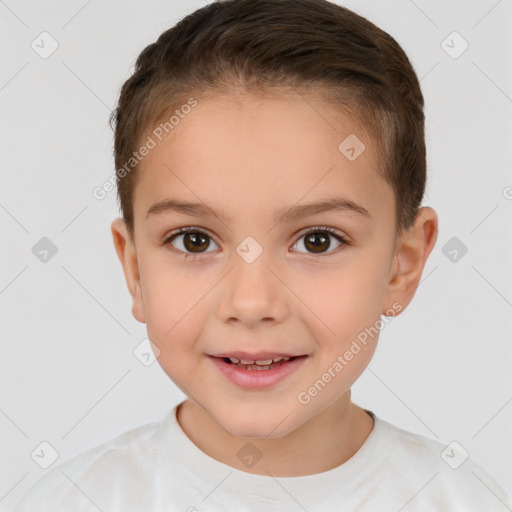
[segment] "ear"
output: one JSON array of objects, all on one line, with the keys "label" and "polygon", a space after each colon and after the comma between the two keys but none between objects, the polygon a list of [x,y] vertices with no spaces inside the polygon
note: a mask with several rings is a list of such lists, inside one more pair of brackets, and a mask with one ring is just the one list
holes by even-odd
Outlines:
[{"label": "ear", "polygon": [[[425,264],[436,243],[438,230],[438,220],[436,212],[431,207],[421,207],[418,212],[414,224],[400,236],[398,240],[389,278],[386,295],[383,304],[382,314],[386,315],[386,311],[393,310],[398,314],[406,308],[411,301],[419,285]],[[401,308],[396,307],[398,302]]]},{"label": "ear", "polygon": [[145,319],[138,263],[135,245],[128,231],[125,221],[121,218],[116,218],[111,225],[111,230],[114,244],[117,254],[122,265],[127,285],[133,301],[132,313],[136,320],[145,324]]}]

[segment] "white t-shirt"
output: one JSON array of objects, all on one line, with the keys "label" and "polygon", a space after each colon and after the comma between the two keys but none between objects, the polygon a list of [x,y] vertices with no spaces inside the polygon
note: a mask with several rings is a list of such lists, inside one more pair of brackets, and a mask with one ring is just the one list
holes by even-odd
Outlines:
[{"label": "white t-shirt", "polygon": [[505,511],[512,506],[511,498],[492,478],[455,446],[447,449],[441,443],[400,429],[370,413],[374,419],[374,428],[362,446],[348,461],[333,469],[312,475],[296,477],[275,477],[244,472],[222,463],[202,452],[186,435],[176,420],[176,406],[161,421],[139,427],[79,455],[51,470],[38,481],[18,505],[15,512],[131,512],[170,511],[191,512],[214,511],[225,512],[292,511],[425,512],[476,512]]}]

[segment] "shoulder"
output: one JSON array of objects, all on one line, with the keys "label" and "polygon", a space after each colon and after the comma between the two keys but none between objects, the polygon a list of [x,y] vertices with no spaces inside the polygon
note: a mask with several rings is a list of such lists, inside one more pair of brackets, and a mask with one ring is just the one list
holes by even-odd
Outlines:
[{"label": "shoulder", "polygon": [[411,491],[416,489],[417,494],[410,496],[418,506],[434,506],[433,510],[454,510],[469,511],[499,509],[501,503],[512,508],[511,497],[499,485],[479,464],[472,459],[468,449],[456,441],[445,444],[433,439],[401,429],[383,420],[378,419],[382,442],[388,444],[387,457],[390,471],[402,485],[409,485]]},{"label": "shoulder", "polygon": [[66,510],[85,511],[102,509],[100,503],[108,508],[114,498],[116,489],[122,489],[125,497],[130,491],[137,492],[131,483],[137,481],[138,486],[146,484],[152,473],[150,469],[156,467],[158,455],[158,422],[153,422],[128,431],[104,443],[78,455],[50,470],[36,482],[15,508],[15,512],[51,511],[58,512]]}]

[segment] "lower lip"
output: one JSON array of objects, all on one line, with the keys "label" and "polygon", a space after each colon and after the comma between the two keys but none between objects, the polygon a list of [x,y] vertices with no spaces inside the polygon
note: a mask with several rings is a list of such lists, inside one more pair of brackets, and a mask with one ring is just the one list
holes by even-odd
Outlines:
[{"label": "lower lip", "polygon": [[262,389],[272,387],[298,369],[303,363],[307,356],[301,356],[268,370],[246,370],[226,362],[221,358],[210,356],[209,357],[229,381],[241,387],[247,389]]}]

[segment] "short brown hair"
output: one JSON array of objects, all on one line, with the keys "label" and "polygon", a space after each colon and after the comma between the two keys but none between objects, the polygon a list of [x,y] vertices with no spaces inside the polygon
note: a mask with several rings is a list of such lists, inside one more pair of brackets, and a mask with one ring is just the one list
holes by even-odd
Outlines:
[{"label": "short brown hair", "polygon": [[287,87],[315,95],[351,115],[371,137],[379,150],[382,175],[394,190],[396,207],[396,234],[412,225],[423,197],[426,180],[423,99],[418,79],[406,54],[393,38],[366,19],[348,9],[325,0],[220,0],[198,9],[161,34],[156,42],[146,47],[137,58],[133,74],[122,86],[118,103],[109,120],[115,132],[114,151],[117,179],[118,202],[132,239],[134,234],[133,197],[138,165],[134,164],[132,172],[120,172],[151,128],[190,97],[206,98],[237,89],[249,93],[267,94]]}]

